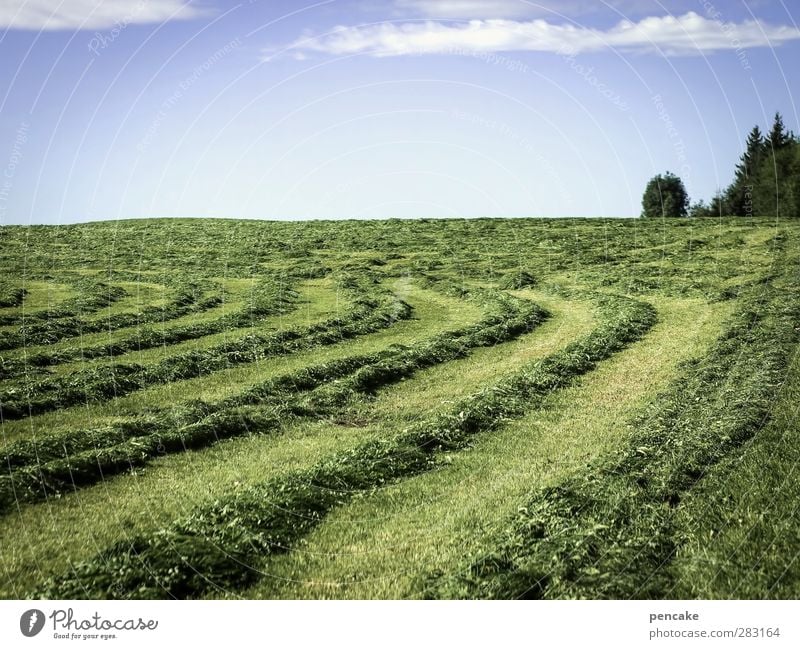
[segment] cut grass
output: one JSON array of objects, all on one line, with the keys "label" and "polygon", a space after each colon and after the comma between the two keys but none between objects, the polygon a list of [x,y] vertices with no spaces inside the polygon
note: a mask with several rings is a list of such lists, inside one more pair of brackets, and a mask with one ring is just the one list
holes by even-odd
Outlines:
[{"label": "cut grass", "polygon": [[15,329],[0,332],[0,350],[12,350],[35,345],[47,345],[71,338],[76,338],[88,333],[93,333],[147,323],[161,322],[188,314],[201,312],[217,306],[223,299],[219,291],[212,291],[205,295],[199,282],[188,281],[176,287],[168,301],[163,302],[150,303],[138,311],[123,310],[108,314],[101,318],[86,317],[81,306],[88,300],[91,312],[98,303],[108,303],[112,296],[104,294],[104,290],[94,289],[97,294],[73,298],[79,306],[74,307],[64,306],[64,312],[58,317],[42,314],[32,322]]},{"label": "cut grass", "polygon": [[571,385],[576,377],[595,368],[597,364],[642,337],[655,322],[655,312],[649,305],[620,297],[603,296],[600,301],[604,319],[590,334],[553,355],[527,365],[497,383],[389,439],[377,439],[331,457],[308,470],[253,485],[241,494],[232,494],[194,512],[155,534],[119,543],[75,567],[74,573],[49,580],[39,594],[49,597],[76,597],[89,593],[95,597],[194,597],[216,588],[243,587],[254,580],[255,572],[241,570],[259,555],[285,551],[320,523],[329,511],[349,501],[358,491],[375,489],[385,484],[432,470],[446,453],[467,448],[474,437],[532,409],[550,392]]},{"label": "cut grass", "polygon": [[125,292],[121,297],[98,309],[85,314],[86,322],[101,321],[106,321],[116,314],[125,314],[138,313],[148,307],[163,307],[168,304],[171,292],[166,285],[149,282],[107,282],[109,286],[121,289]]},{"label": "cut grass", "polygon": [[158,458],[147,468],[38,505],[29,505],[0,519],[0,598],[22,599],[49,576],[66,572],[72,564],[89,558],[113,543],[151,532],[186,514],[197,506],[224,493],[241,489],[267,475],[276,477],[300,470],[332,453],[341,452],[367,435],[366,428],[334,426],[327,422],[303,422],[277,437],[248,437],[229,440],[203,450]]},{"label": "cut grass", "polygon": [[157,331],[167,331],[171,328],[207,323],[235,312],[243,308],[246,302],[246,293],[255,280],[251,279],[231,279],[211,278],[222,287],[224,300],[218,305],[204,311],[191,313],[175,318],[161,321],[150,324],[146,323],[135,324],[131,326],[114,328],[94,333],[85,333],[75,338],[68,338],[46,345],[31,345],[4,351],[1,356],[16,363],[31,362],[31,357],[42,355],[58,356],[63,354],[68,355],[77,347],[81,349],[106,345],[114,345],[126,339],[137,338],[143,328],[151,328]]},{"label": "cut grass", "polygon": [[432,406],[445,408],[483,386],[498,380],[511,370],[531,361],[553,353],[578,337],[588,334],[596,320],[591,303],[587,300],[566,300],[538,291],[514,291],[516,296],[533,301],[549,311],[554,316],[541,325],[535,333],[504,344],[484,349],[477,349],[469,357],[431,368],[398,385],[391,390],[378,394],[376,400],[369,405],[369,412],[373,418],[390,417],[398,423],[409,423],[419,419],[431,410]]},{"label": "cut grass", "polygon": [[711,599],[724,598],[748,600],[777,599],[796,599],[800,590],[800,549],[796,546],[800,533],[800,352],[796,349],[789,373],[772,407],[772,420],[758,435],[725,461],[711,468],[700,483],[683,500],[677,514],[675,524],[683,544],[678,550],[671,569],[673,585],[664,593],[670,599]]},{"label": "cut grass", "polygon": [[[74,318],[29,323],[28,347],[1,352],[0,393],[48,374],[69,377],[107,362],[64,364],[144,332],[210,323],[244,306],[256,277],[327,278],[374,296],[397,279],[394,290],[415,307],[417,317],[365,336],[140,390],[127,396],[0,423],[9,469],[48,471],[61,493],[44,503],[23,505],[0,520],[0,594],[55,593],[54,580],[68,575],[62,594],[128,596],[163,594],[129,557],[131,540],[156,572],[172,570],[161,584],[180,596],[222,595],[210,582],[253,596],[330,597],[513,596],[520,592],[536,596],[766,596],[797,597],[798,528],[792,483],[795,441],[787,413],[737,451],[749,429],[733,429],[732,442],[715,445],[691,433],[697,421],[716,434],[735,420],[770,410],[785,372],[769,352],[736,335],[728,347],[742,353],[728,384],[737,388],[719,391],[714,372],[700,389],[692,380],[673,392],[658,392],[680,359],[695,354],[745,295],[763,288],[765,274],[779,269],[776,255],[797,250],[800,221],[778,225],[772,219],[716,219],[705,220],[508,220],[275,223],[204,220],[125,221],[60,227],[0,228],[0,290],[0,318],[43,308],[53,313],[77,302],[74,284],[122,286],[128,295]],[[578,378],[597,363],[569,351],[544,365],[549,394],[542,383],[503,383],[508,374],[567,347],[598,324],[581,296],[623,291],[659,306],[661,320],[645,337]],[[538,300],[555,315],[532,333],[487,349],[457,350],[428,346],[439,332],[461,327],[481,317],[476,304],[444,298],[492,286]],[[104,468],[143,452],[148,465],[76,491],[65,490],[61,441],[74,459],[97,459]],[[179,286],[193,280],[204,294],[225,300],[182,315],[163,308]],[[539,539],[528,515],[543,503],[531,494],[549,493],[553,526],[571,529],[565,539]],[[136,351],[138,359],[152,367],[171,354],[211,346],[245,332],[225,328],[226,337]],[[161,456],[147,442],[149,420],[168,432],[164,452],[242,434],[200,450]],[[656,414],[642,421],[657,443],[633,443],[642,430],[624,426],[638,409]],[[598,467],[615,458],[618,488],[637,475],[643,485],[617,490]],[[542,592],[530,586],[538,551],[549,574]],[[709,318],[699,330],[686,314],[693,303]],[[672,459],[651,451],[662,437],[672,441]],[[212,547],[214,541],[255,570],[248,572]],[[184,556],[209,579],[193,578],[177,556]],[[109,594],[103,580],[117,567],[123,571]],[[46,291],[21,296],[17,288],[37,288],[56,288],[45,304]],[[135,313],[150,310],[157,319],[143,328]],[[601,528],[585,515],[585,503],[596,505]],[[14,327],[0,327],[0,346],[8,346]],[[98,471],[79,462],[77,483]],[[260,496],[291,511],[283,520]],[[677,426],[682,438],[655,423],[658,417]],[[475,583],[464,589],[462,567],[471,568]],[[262,569],[276,574],[246,590]],[[300,307],[327,309],[324,296]],[[700,366],[689,363],[678,370],[691,378]],[[37,366],[36,353],[62,363]],[[137,438],[129,450],[118,444],[129,433]],[[283,324],[303,321],[299,312],[283,317]],[[75,358],[57,357],[64,349],[82,350]],[[316,321],[342,311],[335,303]],[[672,407],[690,401],[682,419]],[[777,300],[788,306],[796,289]],[[644,500],[630,497],[638,488],[648,494]],[[98,555],[114,564],[98,569]],[[616,536],[601,527],[610,519]],[[105,349],[120,359],[120,346]]]},{"label": "cut grass", "polygon": [[[311,365],[337,360],[351,355],[373,353],[391,344],[412,344],[465,322],[475,323],[480,318],[481,310],[477,305],[441,295],[434,291],[414,287],[403,282],[401,294],[414,306],[414,317],[410,320],[399,321],[389,328],[363,337],[280,357],[269,358],[202,377],[155,386],[106,402],[71,408],[16,421],[7,421],[2,424],[2,444],[68,430],[110,425],[122,418],[134,417],[185,402],[187,395],[206,401],[219,401],[241,392],[264,380]],[[343,306],[335,293],[326,292],[320,299],[286,316],[283,322],[288,326],[309,326],[337,312]]]},{"label": "cut grass", "polygon": [[[42,575],[65,571],[71,562],[90,557],[105,546],[130,535],[166,525],[196,504],[264,479],[266,475],[277,476],[294,469],[305,468],[334,452],[340,452],[358,443],[385,434],[384,428],[379,422],[369,427],[337,425],[325,420],[320,422],[301,421],[274,437],[257,436],[230,440],[205,450],[158,458],[151,467],[42,504],[27,506],[0,519],[0,564],[7,576],[0,597],[20,597],[42,579]],[[217,399],[231,396],[256,379],[355,354],[372,353],[393,344],[412,345],[437,331],[473,324],[480,316],[480,309],[474,304],[403,284],[404,295],[415,307],[415,319],[398,322],[394,327],[333,346],[280,359],[271,359],[246,376],[241,375],[191,391],[202,398]],[[108,421],[114,409],[106,408],[108,414],[94,413],[98,421]],[[142,408],[134,401],[126,411],[133,415],[140,413]],[[73,419],[73,425],[86,424],[79,411]],[[167,395],[158,402],[166,405],[174,401],[174,395]],[[51,417],[47,415],[15,424],[31,423]],[[141,394],[117,400],[131,402]],[[49,426],[42,422],[41,431],[49,431]],[[145,394],[144,403],[155,401]]]},{"label": "cut grass", "polygon": [[413,347],[392,347],[377,354],[350,356],[338,362],[318,365],[272,379],[221,402],[211,403],[194,400],[174,412],[154,413],[151,417],[130,420],[108,429],[76,431],[68,436],[58,435],[6,447],[7,464],[12,471],[9,476],[0,476],[0,509],[6,509],[22,500],[33,501],[83,485],[148,462],[153,456],[201,447],[220,440],[256,432],[263,434],[273,432],[294,415],[319,417],[324,413],[335,413],[354,400],[404,379],[423,369],[468,355],[473,348],[495,346],[532,330],[549,316],[546,312],[533,303],[500,294],[490,299],[495,303],[489,314],[476,325],[447,332],[424,341]]},{"label": "cut grass", "polygon": [[4,280],[0,279],[0,319],[7,316],[10,312],[6,309],[20,307],[28,292],[20,286],[16,286]]},{"label": "cut grass", "polygon": [[[183,317],[151,324],[114,330],[103,335],[78,336],[79,343],[58,348],[54,345],[48,347],[36,346],[30,349],[22,348],[0,356],[0,377],[23,385],[39,376],[57,376],[103,367],[103,363],[112,362],[129,363],[136,358],[155,363],[171,355],[193,349],[212,346],[237,334],[243,336],[257,331],[255,324],[259,318],[244,311],[244,305],[233,313],[223,304],[216,319]],[[295,295],[293,291],[271,314],[262,314],[262,318],[289,309]],[[105,341],[87,345],[87,339],[102,340],[104,336]],[[119,331],[130,331],[127,337],[119,335]],[[199,315],[215,312],[218,308],[213,308]],[[237,327],[246,321],[248,326]],[[178,323],[185,318],[188,322]]]},{"label": "cut grass", "polygon": [[49,309],[29,311],[22,309],[17,309],[17,315],[0,314],[0,322],[4,325],[12,324],[22,326],[26,328],[35,328],[36,323],[42,323],[65,318],[82,317],[88,319],[107,309],[112,309],[116,303],[127,298],[129,294],[122,286],[81,277],[74,281],[72,287],[75,291],[75,296]]},{"label": "cut grass", "polygon": [[323,293],[334,291],[328,282],[307,283],[296,286],[296,291],[288,287],[277,296],[271,305],[261,304],[257,313],[247,298],[220,306],[217,318],[209,317],[209,312],[214,313],[218,309],[212,309],[194,318],[188,317],[184,323],[174,320],[163,322],[146,330],[140,327],[134,335],[126,339],[117,338],[114,342],[101,345],[94,349],[88,349],[85,343],[72,354],[80,360],[60,363],[53,368],[55,374],[66,374],[100,366],[107,362],[146,366],[159,363],[171,356],[186,352],[203,350],[260,332],[285,328],[285,322],[280,316],[288,314],[298,301],[307,305],[315,303]]},{"label": "cut grass", "polygon": [[260,568],[264,576],[257,585],[241,594],[244,598],[397,598],[420,597],[420,579],[429,572],[458,566],[465,554],[476,554],[517,508],[531,489],[554,484],[570,472],[625,442],[629,433],[626,420],[676,374],[679,361],[702,353],[719,332],[721,319],[730,311],[729,305],[707,305],[698,299],[657,299],[659,321],[646,337],[604,363],[576,385],[550,395],[536,412],[484,435],[469,453],[455,454],[442,469],[389,486],[355,500],[352,504],[331,513],[325,522],[289,554],[276,556]]},{"label": "cut grass", "polygon": [[496,539],[496,548],[460,569],[432,581],[428,594],[437,597],[621,598],[625,597],[656,598],[667,596],[675,580],[670,566],[677,551],[693,537],[676,525],[683,500],[711,467],[723,461],[759,432],[770,412],[770,396],[786,371],[789,357],[800,339],[800,306],[796,301],[796,262],[779,270],[790,283],[786,286],[772,278],[744,298],[731,324],[706,357],[688,366],[664,394],[634,423],[635,431],[626,447],[554,487],[535,492]]},{"label": "cut grass", "polygon": [[90,365],[88,369],[68,375],[56,376],[11,387],[0,393],[0,408],[5,419],[20,419],[80,404],[103,401],[128,394],[156,384],[167,384],[182,380],[213,374],[236,365],[247,364],[272,356],[286,355],[300,350],[333,344],[344,339],[361,336],[392,325],[411,316],[411,309],[405,302],[383,291],[369,299],[357,291],[353,295],[353,306],[321,322],[305,327],[288,328],[276,331],[256,331],[244,337],[234,338],[200,350],[193,350],[167,356],[157,363],[150,365],[131,364]]},{"label": "cut grass", "polygon": [[[78,291],[68,283],[44,281],[32,281],[22,282],[17,276],[15,278],[20,288],[25,290],[25,294],[21,304],[17,306],[7,306],[0,309],[0,314],[7,318],[16,318],[28,313],[32,315],[51,310],[77,297]],[[4,324],[0,331],[3,331],[13,326]]]}]

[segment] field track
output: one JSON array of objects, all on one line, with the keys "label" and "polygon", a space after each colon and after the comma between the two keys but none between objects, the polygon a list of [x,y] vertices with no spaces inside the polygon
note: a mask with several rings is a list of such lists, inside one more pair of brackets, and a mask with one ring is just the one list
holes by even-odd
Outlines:
[{"label": "field track", "polygon": [[[779,560],[799,553],[800,523],[793,472],[800,449],[796,417],[797,351],[800,332],[800,226],[748,219],[653,221],[486,220],[286,223],[163,220],[39,228],[38,239],[15,227],[0,228],[0,408],[3,469],[0,473],[0,594],[5,597],[92,598],[226,597],[277,598],[535,598],[800,597],[800,561]],[[754,475],[770,476],[753,490]]]}]

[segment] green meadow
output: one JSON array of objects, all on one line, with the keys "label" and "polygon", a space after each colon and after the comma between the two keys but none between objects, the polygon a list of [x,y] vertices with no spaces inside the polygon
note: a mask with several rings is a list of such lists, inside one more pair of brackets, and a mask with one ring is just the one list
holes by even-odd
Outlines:
[{"label": "green meadow", "polygon": [[664,598],[755,599],[800,597],[799,437],[800,221],[770,218],[518,219],[276,222],[172,219],[0,228],[0,598],[390,598]]}]

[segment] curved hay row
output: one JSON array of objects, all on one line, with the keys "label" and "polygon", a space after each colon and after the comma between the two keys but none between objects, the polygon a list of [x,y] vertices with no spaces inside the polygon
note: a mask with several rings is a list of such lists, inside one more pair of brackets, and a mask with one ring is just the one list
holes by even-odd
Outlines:
[{"label": "curved hay row", "polygon": [[545,359],[526,365],[494,385],[458,403],[447,412],[429,418],[388,440],[373,441],[332,457],[311,469],[253,486],[244,491],[199,508],[170,527],[147,536],[120,543],[76,567],[72,573],[49,581],[37,595],[48,597],[195,597],[215,588],[241,588],[251,582],[258,574],[244,567],[266,554],[287,550],[325,518],[326,513],[349,500],[357,491],[374,489],[386,483],[428,471],[436,466],[443,452],[465,449],[476,435],[535,408],[548,393],[573,383],[576,377],[593,369],[598,363],[643,336],[655,322],[655,311],[648,304],[620,297],[601,297],[604,322],[588,335]]},{"label": "curved hay row", "polygon": [[11,420],[44,413],[91,401],[102,401],[128,394],[154,384],[165,383],[207,375],[239,364],[250,363],[271,356],[287,354],[319,345],[325,345],[387,327],[399,320],[411,317],[411,308],[401,300],[385,295],[369,299],[357,293],[353,308],[340,315],[307,327],[301,327],[266,333],[256,333],[202,350],[186,352],[170,356],[151,366],[132,363],[98,367],[61,377],[32,382],[22,390],[7,390],[0,394],[0,412],[5,419]]},{"label": "curved hay row", "polygon": [[[13,350],[33,345],[47,345],[86,334],[107,331],[141,324],[162,322],[209,309],[221,303],[223,298],[221,294],[203,295],[208,289],[195,282],[189,282],[177,288],[175,293],[167,304],[162,306],[149,306],[137,312],[123,312],[112,314],[102,318],[87,318],[88,311],[64,311],[61,315],[36,318],[31,323],[27,317],[17,331],[0,332],[0,350]],[[109,305],[105,303],[98,306],[96,310]]]},{"label": "curved hay row", "polygon": [[412,375],[422,369],[468,355],[473,348],[493,346],[529,332],[547,318],[547,313],[536,305],[508,296],[496,297],[496,311],[472,326],[438,335],[411,348],[393,347],[373,354],[347,357],[331,363],[308,367],[261,383],[239,394],[215,403],[191,401],[177,412],[165,412],[123,422],[101,429],[56,435],[33,441],[20,441],[5,447],[6,463],[12,473],[0,477],[0,510],[6,510],[21,501],[34,502],[81,485],[91,484],[108,476],[146,463],[155,456],[206,446],[221,439],[278,430],[292,416],[322,416],[341,409],[354,399]]},{"label": "curved hay row", "polygon": [[[680,371],[682,362],[705,353],[722,330],[721,321],[730,315],[731,304],[709,304],[702,300],[654,296],[651,304],[657,309],[658,321],[645,337],[600,364],[573,384],[546,396],[537,408],[474,440],[468,453],[449,454],[438,469],[363,495],[334,512],[289,553],[267,557],[256,564],[264,577],[234,596],[249,599],[404,599],[421,597],[424,577],[435,571],[450,571],[486,549],[492,537],[537,488],[557,484],[574,471],[582,471],[590,461],[625,446],[631,431],[627,425],[630,415],[652,400]],[[446,365],[381,395],[368,412],[396,421],[395,429],[414,420],[414,405],[447,400],[473,372],[486,376],[485,384],[497,379],[495,358],[506,372],[521,364],[520,357],[547,343],[549,332],[562,341],[537,355],[541,358],[590,332],[598,320],[581,314],[581,306],[592,302],[553,298],[534,291],[555,314],[541,333],[515,345],[514,359],[487,349],[474,357],[485,366],[471,368],[469,362]]]},{"label": "curved hay row", "polygon": [[[16,308],[21,306],[28,292],[27,290],[21,287],[9,284],[3,281],[4,282],[0,282],[0,308]],[[0,320],[0,325],[2,324],[2,320]]]},{"label": "curved hay row", "polygon": [[[77,295],[67,299],[58,305],[40,309],[30,310],[24,310],[25,302],[21,301],[17,309],[22,312],[0,314],[0,327],[16,326],[20,327],[31,326],[37,323],[44,323],[64,318],[84,317],[101,310],[128,296],[127,292],[124,288],[99,281],[95,281],[85,278],[79,278],[70,285]],[[26,295],[27,291],[23,289],[16,289],[16,295]]]},{"label": "curved hay row", "polygon": [[[135,332],[112,341],[93,345],[77,345],[55,349],[47,349],[26,355],[22,358],[0,359],[0,379],[17,379],[32,370],[51,367],[72,362],[117,357],[130,352],[168,346],[236,329],[256,326],[266,318],[287,313],[294,308],[298,293],[289,287],[283,287],[271,279],[260,283],[245,302],[242,308],[232,313],[224,313],[214,319],[159,328],[147,326],[137,328]],[[183,317],[179,316],[163,319],[160,324]]]},{"label": "curved hay row", "polygon": [[670,567],[683,542],[681,531],[676,525],[675,509],[711,467],[730,457],[761,429],[770,416],[773,398],[800,339],[800,305],[797,301],[797,263],[784,270],[779,284],[769,277],[746,297],[731,324],[704,359],[686,367],[684,372],[634,424],[634,433],[627,448],[594,464],[589,470],[573,476],[557,486],[531,494],[527,503],[494,540],[494,552],[473,558],[453,574],[430,577],[427,596],[441,598],[631,598],[652,599],[670,597],[675,576]]}]

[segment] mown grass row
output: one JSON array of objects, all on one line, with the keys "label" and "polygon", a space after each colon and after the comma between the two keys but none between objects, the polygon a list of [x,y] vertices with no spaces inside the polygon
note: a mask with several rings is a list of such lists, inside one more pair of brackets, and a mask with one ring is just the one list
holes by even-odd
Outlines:
[{"label": "mown grass row", "polygon": [[[299,417],[274,434],[241,436],[191,452],[162,456],[147,465],[92,486],[49,499],[45,504],[25,505],[0,518],[0,589],[0,596],[21,598],[48,576],[65,572],[72,564],[89,557],[118,540],[163,527],[200,504],[248,484],[310,466],[322,458],[381,433],[396,410],[390,404],[387,411],[382,406],[397,393],[394,386],[371,398],[360,399],[340,414],[318,418]],[[402,280],[389,283],[392,289],[414,306],[414,316],[387,329],[327,347],[305,350],[289,357],[278,357],[213,375],[175,384],[157,386],[113,401],[4,424],[4,442],[0,442],[0,468],[4,461],[4,448],[18,440],[40,438],[64,432],[97,427],[157,411],[167,413],[191,397],[214,403],[245,391],[260,382],[306,367],[336,361],[346,356],[370,354],[399,345],[412,348],[438,334],[476,324],[487,314],[477,303],[447,298]],[[458,364],[480,363],[494,354],[551,341],[550,349],[561,348],[570,338],[562,327],[562,311],[558,300],[545,303],[556,315],[531,334],[500,346],[478,350]],[[336,294],[327,282],[313,284],[304,295],[312,299],[290,318],[296,324],[315,322],[336,307]],[[448,366],[428,370],[395,386],[405,389]],[[591,323],[586,303],[579,307],[580,332],[586,332]],[[420,413],[437,408],[438,398],[414,410]]]},{"label": "mown grass row", "polygon": [[580,375],[593,369],[598,363],[643,336],[656,321],[655,310],[645,303],[608,295],[600,300],[604,321],[593,332],[558,353],[525,366],[499,382],[456,404],[450,411],[430,417],[389,439],[377,439],[337,455],[307,470],[252,486],[244,491],[199,508],[170,527],[144,537],[118,543],[97,556],[76,566],[71,573],[52,579],[34,596],[119,598],[124,597],[196,597],[216,588],[234,589],[244,587],[259,575],[247,567],[269,553],[286,551],[323,520],[328,511],[349,501],[356,493],[381,487],[390,482],[434,469],[445,454],[466,448],[475,436],[534,408],[546,395],[573,382]]},{"label": "mown grass row", "polygon": [[232,313],[224,314],[212,320],[157,328],[146,326],[137,328],[135,333],[107,343],[87,346],[74,346],[57,349],[46,349],[22,358],[0,359],[0,379],[15,379],[34,368],[44,368],[78,360],[89,360],[113,357],[130,352],[170,345],[234,329],[255,326],[264,318],[287,313],[295,306],[299,294],[291,288],[283,285],[271,278],[259,281],[248,296],[242,308]]},{"label": "mown grass row", "polygon": [[[102,445],[104,440],[113,444],[138,435],[155,432],[157,425],[162,429],[186,426],[200,421],[207,416],[234,408],[271,403],[285,404],[295,395],[332,383],[320,391],[329,403],[335,396],[350,392],[360,384],[371,390],[377,389],[376,373],[381,372],[385,383],[403,378],[416,370],[467,355],[473,347],[498,344],[533,328],[548,315],[535,304],[504,294],[485,296],[479,301],[487,308],[487,315],[475,324],[439,334],[427,340],[416,342],[413,347],[394,344],[386,349],[365,354],[350,355],[321,364],[302,366],[292,372],[256,383],[245,390],[215,402],[192,399],[168,408],[148,409],[148,416],[133,417],[110,426],[90,430],[80,429],[13,442],[3,449],[5,464],[12,469],[58,459]],[[296,414],[308,413],[308,402],[294,401],[291,407]],[[313,414],[322,415],[324,411],[321,403]],[[346,382],[341,378],[357,373]]]},{"label": "mown grass row", "polygon": [[684,497],[676,513],[675,526],[681,544],[670,569],[672,583],[664,595],[669,599],[718,599],[722,598],[752,600],[776,599],[795,600],[800,596],[800,560],[796,543],[800,536],[800,481],[798,477],[800,457],[800,355],[795,350],[792,366],[773,406],[770,421],[740,452],[730,454],[724,461],[710,469],[702,481]]},{"label": "mown grass row", "polygon": [[[17,325],[21,326],[47,322],[55,319],[84,316],[108,306],[128,295],[125,289],[121,287],[80,277],[72,286],[79,294],[60,305],[46,309],[20,313],[0,315],[0,326]],[[12,292],[12,297],[24,296],[24,289],[17,289]],[[22,306],[21,298],[18,304],[2,304],[6,306]]]},{"label": "mown grass row", "polygon": [[[15,442],[5,448],[5,463],[10,472],[0,477],[0,511],[6,511],[21,502],[34,502],[143,464],[156,456],[201,447],[223,439],[249,434],[276,431],[296,416],[324,416],[345,406],[355,398],[407,377],[420,370],[468,355],[473,348],[496,345],[531,331],[549,316],[538,305],[500,294],[493,299],[495,311],[476,325],[438,335],[413,347],[395,347],[372,354],[351,356],[333,362],[305,368],[261,383],[239,394],[213,404],[196,400],[170,411],[119,422],[113,426]],[[300,395],[314,389],[309,398],[300,400]]]},{"label": "mown grass row", "polygon": [[357,291],[351,308],[336,316],[319,323],[272,332],[257,332],[201,350],[194,350],[169,356],[151,366],[137,363],[106,365],[80,371],[67,375],[29,382],[23,386],[6,390],[0,393],[0,406],[3,417],[9,421],[93,401],[100,401],[128,394],[152,385],[172,382],[206,375],[240,364],[256,362],[267,357],[292,353],[302,349],[331,344],[346,339],[370,333],[410,317],[413,310],[408,304],[392,295],[373,291],[372,297],[365,291]]},{"label": "mown grass row", "polygon": [[[679,547],[690,539],[677,523],[682,502],[708,470],[758,434],[770,416],[774,396],[785,375],[789,360],[800,338],[800,303],[798,299],[797,264],[783,270],[782,286],[770,279],[746,298],[731,325],[705,358],[686,366],[683,375],[634,422],[634,434],[628,447],[558,485],[534,494],[495,541],[495,550],[466,564],[454,574],[432,576],[426,588],[427,596],[442,598],[658,598],[670,595],[674,578],[670,566]],[[742,572],[752,568],[743,564]]]},{"label": "mown grass row", "polygon": [[0,282],[0,308],[12,308],[21,306],[25,297],[27,294],[27,290],[18,286],[11,285],[5,282]]},{"label": "mown grass row", "polygon": [[220,292],[206,296],[207,287],[203,284],[192,281],[180,285],[168,303],[162,306],[155,305],[146,307],[137,312],[123,312],[112,314],[102,318],[87,318],[78,313],[65,313],[58,317],[51,317],[35,321],[31,323],[26,322],[16,331],[0,332],[0,350],[11,350],[32,345],[47,345],[78,336],[143,324],[161,322],[210,309],[218,305],[224,300]]},{"label": "mown grass row", "polygon": [[[266,577],[247,589],[227,596],[248,598],[401,599],[420,597],[420,578],[436,570],[452,571],[467,558],[491,549],[494,535],[534,490],[556,484],[589,461],[625,445],[630,429],[625,425],[631,414],[648,404],[678,373],[680,361],[705,352],[721,332],[722,319],[730,316],[731,304],[707,305],[700,299],[656,298],[652,302],[658,313],[658,321],[643,339],[603,362],[572,385],[546,396],[534,410],[476,439],[467,453],[450,454],[440,468],[359,497],[346,506],[330,513],[322,525],[297,544],[291,553],[270,557],[258,566]],[[403,425],[415,419],[413,410],[448,400],[453,389],[468,394],[459,383],[473,382],[474,372],[497,379],[495,360],[509,369],[559,349],[592,330],[592,322],[582,310],[588,303],[556,300],[544,302],[557,316],[535,336],[512,346],[519,351],[503,363],[487,349],[470,360],[444,366],[380,395],[371,413],[384,413]]]}]

